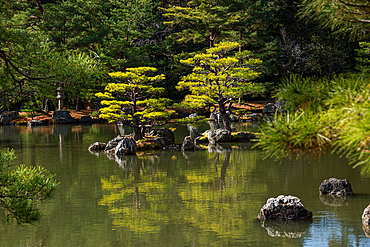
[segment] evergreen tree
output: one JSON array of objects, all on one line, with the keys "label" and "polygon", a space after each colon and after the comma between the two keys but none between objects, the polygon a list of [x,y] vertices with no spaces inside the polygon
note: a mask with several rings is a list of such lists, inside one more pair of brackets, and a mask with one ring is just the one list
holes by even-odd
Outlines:
[{"label": "evergreen tree", "polygon": [[104,100],[100,103],[107,106],[100,110],[101,112],[100,117],[108,120],[111,122],[120,121],[134,128],[134,139],[137,140],[142,139],[145,135],[146,129],[156,126],[165,125],[174,111],[165,109],[170,104],[170,100],[163,98],[157,98],[156,96],[163,93],[165,89],[160,87],[155,87],[153,84],[164,79],[164,74],[152,76],[150,75],[158,70],[151,67],[140,67],[136,68],[127,68],[125,72],[116,72],[108,74],[112,77],[120,82],[116,83],[109,83],[106,87],[104,93],[97,93],[96,95]]},{"label": "evergreen tree", "polygon": [[194,67],[192,73],[182,78],[177,87],[180,90],[189,89],[190,94],[186,96],[183,102],[184,107],[189,106],[196,108],[200,108],[209,105],[218,107],[223,119],[224,128],[231,131],[228,114],[226,105],[231,106],[232,101],[240,97],[245,94],[253,92],[261,88],[250,81],[257,77],[260,73],[254,71],[253,66],[262,62],[258,59],[249,58],[249,52],[245,51],[237,53],[232,56],[226,56],[226,53],[239,47],[239,44],[235,42],[223,42],[215,45],[215,47],[207,49],[206,53],[197,54],[193,57],[186,60],[181,60],[181,63],[187,65]]},{"label": "evergreen tree", "polygon": [[12,151],[6,150],[0,152],[0,205],[4,210],[8,220],[15,219],[19,223],[31,223],[39,219],[41,215],[39,211],[35,206],[36,204],[49,197],[56,188],[57,184],[55,180],[55,176],[50,175],[48,171],[41,167],[27,167],[22,165],[15,169],[11,168],[11,161],[16,158],[13,149]]}]

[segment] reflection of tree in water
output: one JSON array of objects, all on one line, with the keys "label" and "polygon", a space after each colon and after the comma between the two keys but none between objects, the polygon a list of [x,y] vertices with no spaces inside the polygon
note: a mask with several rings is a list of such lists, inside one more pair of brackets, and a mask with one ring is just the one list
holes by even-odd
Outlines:
[{"label": "reflection of tree in water", "polygon": [[137,156],[135,155],[119,155],[107,154],[105,155],[109,158],[107,159],[114,160],[123,170],[127,170],[129,171],[133,170],[134,167],[136,167],[139,161]]},{"label": "reflection of tree in water", "polygon": [[311,223],[311,220],[307,221],[300,221],[278,220],[267,220],[261,222],[261,226],[265,228],[266,229],[269,236],[274,237],[298,238],[302,237],[302,236],[309,227]]},{"label": "reflection of tree in water", "polygon": [[122,168],[122,175],[116,174],[101,179],[104,197],[99,201],[99,205],[106,206],[113,217],[114,228],[123,227],[137,233],[144,232],[161,233],[163,227],[170,227],[174,224],[178,226],[186,227],[190,225],[201,231],[213,232],[223,237],[229,237],[233,235],[243,234],[247,230],[240,227],[245,225],[245,212],[255,212],[260,209],[258,204],[247,205],[248,197],[255,192],[264,193],[266,187],[243,178],[255,167],[255,152],[248,153],[248,160],[253,157],[250,162],[246,162],[246,156],[236,147],[222,144],[211,148],[212,153],[205,150],[192,153],[188,159],[184,157],[181,151],[157,151],[153,155],[123,156],[117,157],[113,156],[109,157],[116,161]]},{"label": "reflection of tree in water", "polygon": [[230,159],[231,149],[227,148],[224,148],[220,145],[216,145],[218,144],[214,145],[209,145],[208,148],[208,152],[211,153],[216,153],[214,158],[213,159],[213,166],[215,170],[216,174],[218,171],[217,166],[218,162],[219,164],[220,154],[223,154],[224,156],[223,162],[221,167],[220,176],[220,187],[221,189],[225,189],[225,178],[228,165],[229,167]]}]

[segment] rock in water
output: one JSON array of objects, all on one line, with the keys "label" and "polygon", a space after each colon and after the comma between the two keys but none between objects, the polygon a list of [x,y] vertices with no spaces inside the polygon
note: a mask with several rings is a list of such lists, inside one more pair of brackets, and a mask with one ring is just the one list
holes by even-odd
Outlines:
[{"label": "rock in water", "polygon": [[120,141],[124,139],[124,137],[120,136],[118,136],[108,142],[104,150],[104,151],[108,153],[112,153]]},{"label": "rock in water", "polygon": [[208,131],[204,132],[208,134],[208,139],[210,144],[214,144],[220,142],[227,142],[231,140],[231,132],[225,129],[218,129],[216,130],[206,130]]},{"label": "rock in water", "polygon": [[304,220],[312,218],[312,212],[308,211],[303,205],[301,201],[298,197],[292,196],[287,196],[281,195],[276,198],[269,198],[266,203],[262,208],[260,213],[259,213],[258,217],[261,221],[269,219],[294,220]]},{"label": "rock in water", "polygon": [[192,142],[190,137],[188,136],[187,138],[186,136],[181,147],[181,151],[193,151],[195,150],[195,146],[193,142]]},{"label": "rock in water", "polygon": [[365,226],[370,226],[370,203],[364,210],[362,216],[362,224]]},{"label": "rock in water", "polygon": [[347,179],[343,179],[343,180],[335,178],[331,178],[327,180],[324,180],[321,184],[319,188],[320,195],[326,194],[330,195],[339,196],[343,196],[352,195],[354,194],[352,190],[351,185]]},{"label": "rock in water", "polygon": [[124,137],[118,144],[115,149],[115,154],[118,155],[132,155],[136,154],[137,150],[137,146],[136,142],[133,138],[129,137]]},{"label": "rock in water", "polygon": [[104,150],[106,146],[106,143],[98,142],[96,142],[92,144],[88,147],[88,149],[90,152]]}]

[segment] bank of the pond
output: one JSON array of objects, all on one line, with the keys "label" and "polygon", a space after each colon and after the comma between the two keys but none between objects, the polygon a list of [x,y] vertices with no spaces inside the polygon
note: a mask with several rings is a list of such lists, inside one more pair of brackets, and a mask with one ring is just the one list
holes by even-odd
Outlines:
[{"label": "bank of the pond", "polygon": [[[29,112],[25,112],[19,111],[18,113],[18,117],[11,121],[11,124],[24,125],[33,120],[42,122],[44,124],[53,124],[53,111],[44,111],[33,114],[33,116]],[[265,100],[260,102],[250,102],[238,104],[233,103],[235,104],[231,105],[237,110],[242,111],[244,110],[252,113],[257,112],[262,112],[262,110],[266,104]],[[72,118],[78,121],[82,118],[81,117],[89,116],[95,121],[105,121],[98,118],[98,110],[73,110],[67,109]]]}]

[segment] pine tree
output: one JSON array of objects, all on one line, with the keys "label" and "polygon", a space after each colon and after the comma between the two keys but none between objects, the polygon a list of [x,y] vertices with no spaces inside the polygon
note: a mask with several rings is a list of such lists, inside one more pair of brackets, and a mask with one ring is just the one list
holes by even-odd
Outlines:
[{"label": "pine tree", "polygon": [[215,47],[207,49],[206,53],[197,54],[193,57],[186,60],[181,60],[180,63],[194,67],[192,73],[182,78],[177,87],[178,90],[189,89],[190,94],[186,96],[183,102],[183,106],[190,106],[196,108],[200,108],[209,105],[218,107],[223,119],[224,128],[231,131],[229,120],[227,113],[227,105],[230,106],[233,100],[247,93],[262,89],[250,81],[261,74],[254,71],[253,66],[262,62],[258,59],[249,58],[249,51],[238,52],[231,56],[225,55],[232,50],[237,49],[240,45],[236,42],[223,42],[215,45]]},{"label": "pine tree", "polygon": [[134,139],[137,140],[142,139],[145,135],[146,129],[156,126],[165,125],[174,111],[165,109],[170,104],[170,100],[163,98],[158,98],[155,96],[162,94],[165,89],[161,87],[156,87],[152,84],[165,79],[163,74],[150,76],[150,75],[158,70],[151,67],[139,67],[137,68],[127,68],[125,72],[116,72],[108,74],[112,77],[120,82],[116,83],[109,83],[106,87],[104,93],[98,93],[95,95],[105,100],[100,103],[107,106],[99,110],[101,111],[100,117],[108,120],[111,122],[120,121],[134,128]]}]

